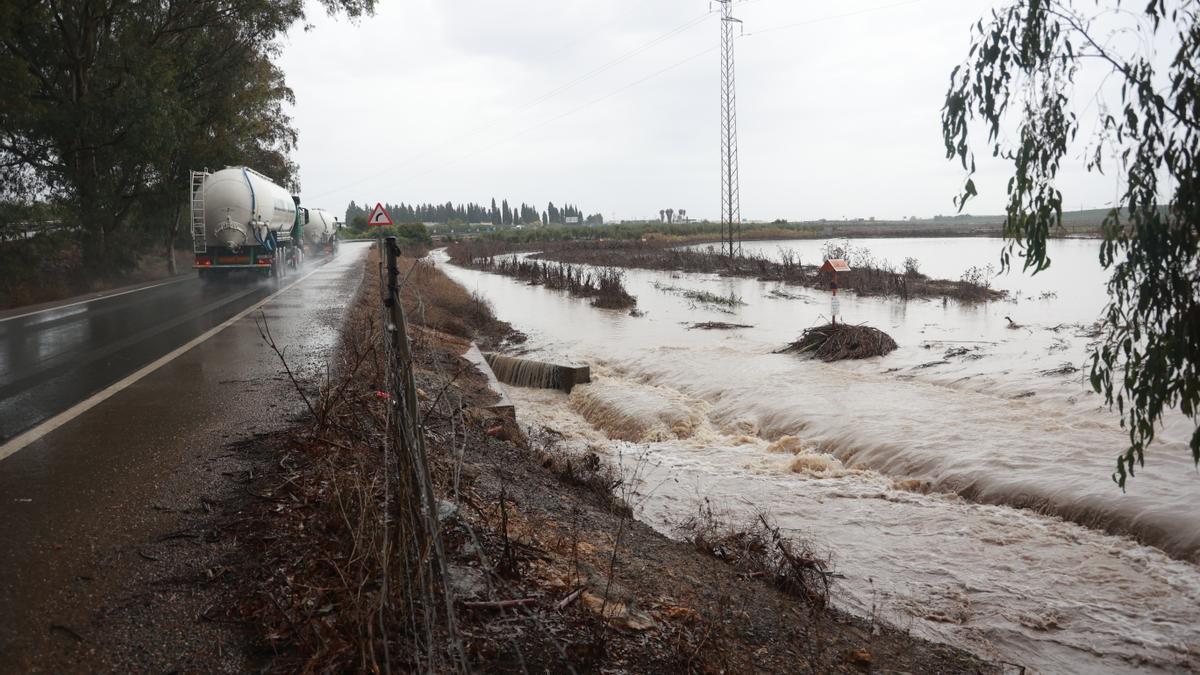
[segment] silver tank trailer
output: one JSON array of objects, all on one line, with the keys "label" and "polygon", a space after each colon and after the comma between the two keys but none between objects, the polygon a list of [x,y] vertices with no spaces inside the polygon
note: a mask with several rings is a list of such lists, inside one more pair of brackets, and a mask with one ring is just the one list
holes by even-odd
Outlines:
[{"label": "silver tank trailer", "polygon": [[308,217],[303,229],[303,235],[304,243],[308,245],[318,245],[330,243],[337,230],[337,223],[334,215],[322,209],[312,208],[307,209]]},{"label": "silver tank trailer", "polygon": [[271,231],[281,240],[287,240],[295,223],[296,206],[289,191],[278,185],[265,176],[246,167],[227,167],[206,177],[203,184],[203,200],[206,243],[211,247],[227,247],[232,249],[260,244]]}]

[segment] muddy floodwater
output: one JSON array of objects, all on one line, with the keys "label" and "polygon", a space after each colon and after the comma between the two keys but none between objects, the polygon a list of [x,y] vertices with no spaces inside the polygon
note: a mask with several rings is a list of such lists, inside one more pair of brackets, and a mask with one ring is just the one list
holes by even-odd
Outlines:
[{"label": "muddy floodwater", "polygon": [[[579,447],[591,447],[639,476],[641,517],[666,532],[705,500],[733,513],[767,509],[781,526],[828,549],[840,574],[835,601],[852,612],[879,616],[914,633],[1038,672],[1176,672],[1200,668],[1200,480],[1185,444],[1194,426],[1173,413],[1146,457],[1148,463],[1123,494],[1108,478],[1126,435],[1087,384],[1087,355],[1106,296],[1095,240],[1053,241],[1051,269],[1033,277],[1013,272],[991,282],[1011,293],[1005,300],[972,306],[937,300],[897,300],[839,295],[842,320],[882,328],[901,345],[886,358],[829,364],[773,353],[808,327],[828,321],[829,293],[750,279],[632,270],[626,283],[644,316],[598,309],[562,293],[447,264],[441,251],[434,254],[450,275],[492,302],[498,315],[531,336],[527,346],[540,358],[561,356],[592,364],[594,382],[571,392],[510,388],[522,424],[553,426]],[[851,243],[899,266],[910,256],[931,276],[958,279],[968,267],[998,266],[999,240],[977,239],[858,239]],[[778,256],[781,248],[794,249],[805,263],[819,262],[822,240],[747,243],[744,248]],[[740,298],[734,307],[699,303],[682,295],[683,288]],[[753,325],[752,330],[695,330],[688,325],[706,320]]]}]

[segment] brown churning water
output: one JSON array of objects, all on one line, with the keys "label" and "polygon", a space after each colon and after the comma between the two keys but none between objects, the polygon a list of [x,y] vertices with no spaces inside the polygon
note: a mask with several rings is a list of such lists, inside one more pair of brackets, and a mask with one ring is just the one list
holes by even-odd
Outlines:
[{"label": "brown churning water", "polygon": [[[551,426],[570,442],[624,468],[640,495],[639,518],[666,533],[702,499],[744,516],[765,507],[785,530],[829,547],[844,578],[835,604],[863,616],[881,616],[920,635],[1041,672],[1099,673],[1200,671],[1200,495],[1197,472],[1185,445],[1195,426],[1174,414],[1157,436],[1152,460],[1125,494],[1108,479],[1114,456],[1129,437],[1084,379],[1093,326],[1108,299],[1095,241],[1055,240],[1054,267],[1033,277],[1012,274],[993,281],[1011,293],[1005,301],[971,306],[848,295],[841,300],[847,317],[886,329],[900,346],[885,357],[832,363],[773,353],[807,327],[827,322],[828,293],[753,280],[678,273],[669,284],[744,299],[732,315],[657,290],[669,274],[630,269],[625,282],[638,298],[642,316],[599,310],[564,294],[449,265],[446,271],[469,288],[484,288],[497,313],[530,336],[531,358],[555,363],[563,353],[590,363],[595,381],[565,396],[551,389],[509,388],[521,424]],[[868,244],[894,261],[913,255],[940,278],[956,278],[965,266],[994,262],[999,240],[888,240]],[[696,322],[717,320],[757,326],[735,333],[687,330]],[[780,245],[794,247],[811,260],[820,254],[820,240],[762,244],[767,254]],[[547,368],[540,377],[506,378],[560,385]],[[1009,329],[1006,314],[1020,319],[1023,330]]]},{"label": "brown churning water", "polygon": [[556,389],[569,393],[575,385],[590,382],[590,370],[588,366],[581,366],[574,364],[555,364],[490,353],[484,356],[497,378],[502,382],[513,386]]}]

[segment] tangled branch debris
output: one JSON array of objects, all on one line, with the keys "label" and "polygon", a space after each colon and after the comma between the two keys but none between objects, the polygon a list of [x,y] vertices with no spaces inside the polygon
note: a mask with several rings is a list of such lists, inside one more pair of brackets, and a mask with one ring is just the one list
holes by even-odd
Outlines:
[{"label": "tangled branch debris", "polygon": [[1076,365],[1070,362],[1062,362],[1059,366],[1050,369],[1040,370],[1039,374],[1049,377],[1071,375],[1076,373],[1080,370]]},{"label": "tangled branch debris", "polygon": [[842,324],[827,324],[806,329],[799,339],[776,353],[809,354],[826,362],[849,359],[859,359],[886,355],[897,348],[897,343],[887,334],[870,326]]},{"label": "tangled branch debris", "polygon": [[688,329],[715,330],[727,330],[753,328],[753,325],[739,324],[723,322],[700,322],[689,324]]}]

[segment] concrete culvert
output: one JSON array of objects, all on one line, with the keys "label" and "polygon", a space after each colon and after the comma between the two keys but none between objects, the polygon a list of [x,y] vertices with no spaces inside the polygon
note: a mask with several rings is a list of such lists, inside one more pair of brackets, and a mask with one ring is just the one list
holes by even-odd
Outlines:
[{"label": "concrete culvert", "polygon": [[590,383],[590,367],[576,364],[555,364],[490,353],[484,355],[496,376],[503,383],[515,386],[526,387],[560,389],[568,394],[576,384]]}]

